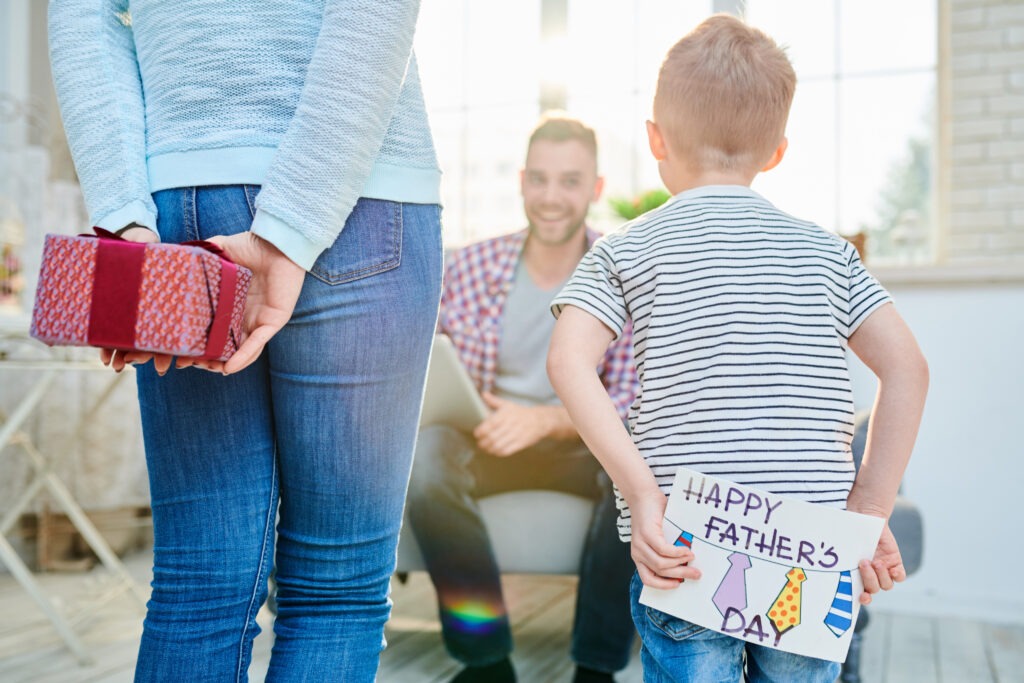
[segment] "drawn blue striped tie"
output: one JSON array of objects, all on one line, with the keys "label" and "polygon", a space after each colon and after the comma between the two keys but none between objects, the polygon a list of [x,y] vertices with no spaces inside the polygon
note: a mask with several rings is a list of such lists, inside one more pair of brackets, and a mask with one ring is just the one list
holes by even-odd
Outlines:
[{"label": "drawn blue striped tie", "polygon": [[853,618],[852,587],[851,570],[840,572],[837,590],[829,611],[825,618],[824,623],[837,637],[841,637],[850,628]]},{"label": "drawn blue striped tie", "polygon": [[[685,531],[682,531],[672,545],[685,547],[692,550],[693,534]],[[684,582],[686,580],[681,579],[680,582]],[[684,566],[689,565],[686,562]]]}]

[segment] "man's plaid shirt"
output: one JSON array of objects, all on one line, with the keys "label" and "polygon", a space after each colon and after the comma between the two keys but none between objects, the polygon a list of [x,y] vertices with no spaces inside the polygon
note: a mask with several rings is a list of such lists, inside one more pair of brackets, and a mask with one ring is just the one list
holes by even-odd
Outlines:
[{"label": "man's plaid shirt", "polygon": [[[476,386],[482,392],[492,390],[495,381],[505,302],[514,283],[515,273],[527,236],[527,230],[477,242],[452,252],[447,259],[439,318],[439,331],[449,336]],[[634,364],[631,325],[627,326],[622,336],[611,344],[598,370],[600,377],[620,415],[624,420],[639,388]],[[587,230],[588,248],[600,235],[594,231]]]}]

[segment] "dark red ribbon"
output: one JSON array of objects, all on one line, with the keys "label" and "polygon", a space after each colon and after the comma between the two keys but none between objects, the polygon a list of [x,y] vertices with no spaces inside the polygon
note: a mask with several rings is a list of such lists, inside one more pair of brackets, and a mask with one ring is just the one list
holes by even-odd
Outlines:
[{"label": "dark red ribbon", "polygon": [[[129,241],[102,228],[94,227],[95,235],[84,234],[80,236],[99,238],[94,279],[94,290],[91,304],[88,343],[94,346],[132,350],[134,341],[146,243]],[[215,305],[204,351],[201,359],[218,359],[222,356],[230,331],[239,267],[227,257],[219,246],[205,241],[189,241],[181,245],[202,248],[220,257],[221,277],[219,293],[211,305]]]},{"label": "dark red ribbon", "polygon": [[[180,243],[181,246],[193,246],[202,248],[220,257],[229,263],[233,263],[220,246],[208,241],[202,240],[193,240]],[[105,239],[135,244],[144,244],[146,243],[133,242],[126,240],[118,234],[109,231],[103,228],[97,226],[93,228],[95,234],[81,233],[77,236],[84,237]]]},{"label": "dark red ribbon", "polygon": [[87,341],[93,346],[131,350],[133,346],[144,257],[144,244],[103,238],[99,242],[96,257],[93,289]]},{"label": "dark red ribbon", "polygon": [[234,300],[238,274],[238,266],[222,255],[220,262],[221,266],[221,279],[218,297],[212,318],[211,326],[208,333],[203,359],[217,360],[222,356],[228,337],[234,305]]}]

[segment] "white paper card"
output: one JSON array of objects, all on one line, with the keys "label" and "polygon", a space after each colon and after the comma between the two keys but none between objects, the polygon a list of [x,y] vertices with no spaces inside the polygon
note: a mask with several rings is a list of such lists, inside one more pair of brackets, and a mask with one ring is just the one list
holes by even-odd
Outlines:
[{"label": "white paper card", "polygon": [[640,603],[707,628],[763,646],[839,662],[845,661],[859,608],[858,597],[863,590],[858,568],[859,560],[873,557],[884,523],[883,519],[790,499],[679,468],[667,504],[664,528],[669,542],[691,546],[696,558],[691,564],[703,572],[700,580],[688,580],[669,591],[643,587]]}]

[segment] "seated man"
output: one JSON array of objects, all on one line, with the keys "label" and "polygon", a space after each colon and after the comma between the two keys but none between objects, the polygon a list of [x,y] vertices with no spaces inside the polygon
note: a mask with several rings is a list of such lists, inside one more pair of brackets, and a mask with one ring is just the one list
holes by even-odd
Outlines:
[{"label": "seated man", "polygon": [[[617,514],[609,480],[582,442],[546,377],[545,360],[554,321],[548,306],[597,235],[584,226],[589,205],[599,198],[604,182],[597,174],[595,132],[573,118],[546,117],[531,135],[521,187],[528,229],[456,250],[447,264],[438,330],[449,336],[492,413],[470,435],[441,424],[422,428],[418,439],[408,499],[408,519],[437,592],[444,643],[451,655],[467,666],[452,681],[498,683],[517,680],[509,656],[513,645],[493,550],[475,500],[489,494],[520,489],[550,489],[588,496],[598,501],[582,557],[572,647],[577,683],[614,680],[611,675],[627,664],[634,631],[629,611],[628,588],[633,569],[628,545],[618,542],[615,526]],[[605,385],[623,417],[638,388],[628,332],[611,347],[599,370]]]}]

